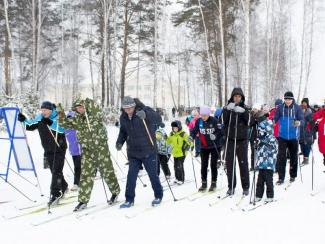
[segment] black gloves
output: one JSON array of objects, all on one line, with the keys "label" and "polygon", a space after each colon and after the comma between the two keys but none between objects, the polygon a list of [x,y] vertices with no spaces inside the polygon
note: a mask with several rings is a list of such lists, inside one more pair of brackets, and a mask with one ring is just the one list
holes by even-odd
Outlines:
[{"label": "black gloves", "polygon": [[41,120],[41,122],[44,122],[42,123],[49,125],[50,127],[53,123],[54,122],[50,119],[48,118],[44,118],[44,116]]},{"label": "black gloves", "polygon": [[18,114],[18,119],[17,117],[18,121],[23,122],[26,120],[26,116],[21,113]]}]

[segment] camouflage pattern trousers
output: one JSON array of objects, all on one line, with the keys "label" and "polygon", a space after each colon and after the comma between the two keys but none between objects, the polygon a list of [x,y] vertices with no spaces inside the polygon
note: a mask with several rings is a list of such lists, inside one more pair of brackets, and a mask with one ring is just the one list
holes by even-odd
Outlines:
[{"label": "camouflage pattern trousers", "polygon": [[120,187],[117,180],[112,163],[109,150],[107,144],[105,145],[99,145],[95,148],[83,148],[82,160],[81,169],[81,173],[80,186],[78,200],[79,202],[88,203],[90,199],[91,194],[94,183],[94,179],[98,169],[101,175],[101,176],[106,183],[109,189],[112,194],[120,194]]}]

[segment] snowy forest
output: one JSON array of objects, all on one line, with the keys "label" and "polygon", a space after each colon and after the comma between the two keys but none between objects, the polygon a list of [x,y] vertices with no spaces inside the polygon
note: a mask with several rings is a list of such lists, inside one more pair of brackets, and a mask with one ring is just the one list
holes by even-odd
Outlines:
[{"label": "snowy forest", "polygon": [[190,107],[206,104],[213,106],[223,106],[227,101],[232,88],[236,86],[242,87],[249,105],[259,101],[271,104],[287,90],[293,90],[298,101],[308,95],[312,69],[315,37],[318,27],[325,21],[321,18],[324,13],[323,0],[125,0],[0,0],[0,53],[1,57],[0,94],[0,107],[13,100],[37,106],[42,99],[63,103],[65,107],[70,107],[74,98],[81,95],[93,98],[104,107],[118,107],[122,98],[127,95],[138,97],[147,104],[156,108]]}]

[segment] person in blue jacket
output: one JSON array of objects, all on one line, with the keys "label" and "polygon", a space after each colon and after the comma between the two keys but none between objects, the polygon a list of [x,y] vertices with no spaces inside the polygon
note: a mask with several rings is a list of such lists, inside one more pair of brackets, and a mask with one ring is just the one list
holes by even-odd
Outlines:
[{"label": "person in blue jacket", "polygon": [[57,203],[64,195],[68,188],[68,185],[63,175],[63,170],[67,145],[65,136],[63,128],[59,127],[57,119],[58,115],[55,104],[48,101],[44,101],[41,106],[41,114],[39,114],[33,119],[28,120],[26,116],[21,113],[18,114],[18,121],[22,122],[26,125],[26,129],[31,131],[37,129],[39,133],[42,145],[44,150],[44,154],[48,161],[52,175],[51,188],[51,195],[48,204],[53,205]]},{"label": "person in blue jacket", "polygon": [[[81,146],[78,140],[77,135],[77,131],[73,129],[66,129],[65,131],[65,135],[69,145],[69,150],[70,154],[72,157],[74,165],[74,185],[71,189],[71,191],[76,191],[79,189],[81,170],[81,154],[82,156]],[[75,112],[71,111],[67,114],[67,118],[70,118],[75,116]]]},{"label": "person in blue jacket", "polygon": [[275,123],[279,121],[279,145],[278,160],[279,168],[278,170],[279,178],[276,184],[280,185],[284,183],[286,168],[286,160],[287,162],[286,154],[287,148],[290,155],[290,183],[294,182],[297,176],[298,162],[298,151],[300,132],[300,127],[304,122],[304,115],[302,110],[300,106],[295,103],[294,95],[290,90],[284,94],[284,103],[279,106],[273,119]]},{"label": "person in blue jacket", "polygon": [[153,189],[155,198],[152,202],[153,207],[161,203],[163,196],[163,190],[157,172],[157,147],[155,134],[157,130],[162,124],[161,116],[151,108],[145,105],[138,99],[127,96],[122,100],[122,113],[120,117],[120,129],[116,144],[116,149],[120,152],[125,142],[127,145],[127,154],[129,162],[129,169],[127,177],[127,181],[125,194],[126,200],[119,208],[129,208],[134,206],[136,182],[139,170],[142,163],[147,172]]}]

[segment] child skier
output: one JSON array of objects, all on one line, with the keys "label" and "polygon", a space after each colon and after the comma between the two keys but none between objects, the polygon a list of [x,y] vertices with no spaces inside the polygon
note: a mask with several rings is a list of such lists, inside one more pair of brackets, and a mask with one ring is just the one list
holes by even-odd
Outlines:
[{"label": "child skier", "polygon": [[266,201],[269,202],[273,201],[274,196],[273,175],[275,168],[277,156],[278,147],[276,138],[274,136],[273,125],[272,121],[268,119],[268,111],[262,108],[253,114],[258,123],[257,132],[257,143],[256,148],[257,152],[256,156],[257,156],[256,168],[259,172],[257,181],[256,194],[256,201],[260,201],[262,199],[264,192],[264,186],[266,183],[266,193],[267,197]]},{"label": "child skier", "polygon": [[169,180],[171,176],[171,173],[168,164],[169,158],[170,160],[172,148],[170,144],[169,146],[166,141],[167,139],[167,134],[163,128],[159,128],[156,132],[157,145],[158,157],[158,165],[157,169],[158,177],[160,174],[160,165],[162,169],[164,174],[165,175],[167,180]]},{"label": "child skier", "polygon": [[176,178],[175,183],[179,184],[183,184],[185,180],[184,163],[187,153],[190,149],[193,144],[193,140],[182,128],[181,122],[177,120],[171,123],[172,131],[167,139],[167,144],[170,144],[172,147],[172,154],[174,159],[174,163],[175,177]]},{"label": "child skier", "polygon": [[207,188],[207,178],[209,162],[210,154],[211,156],[211,161],[210,165],[211,169],[211,185],[208,191],[212,192],[216,190],[218,170],[217,165],[222,146],[222,133],[221,126],[218,122],[216,118],[210,115],[211,111],[210,107],[206,106],[200,106],[200,112],[201,118],[198,119],[195,126],[191,132],[191,136],[193,137],[199,134],[201,149],[200,156],[201,154],[201,175],[202,185],[199,189],[199,192],[204,192]]}]

